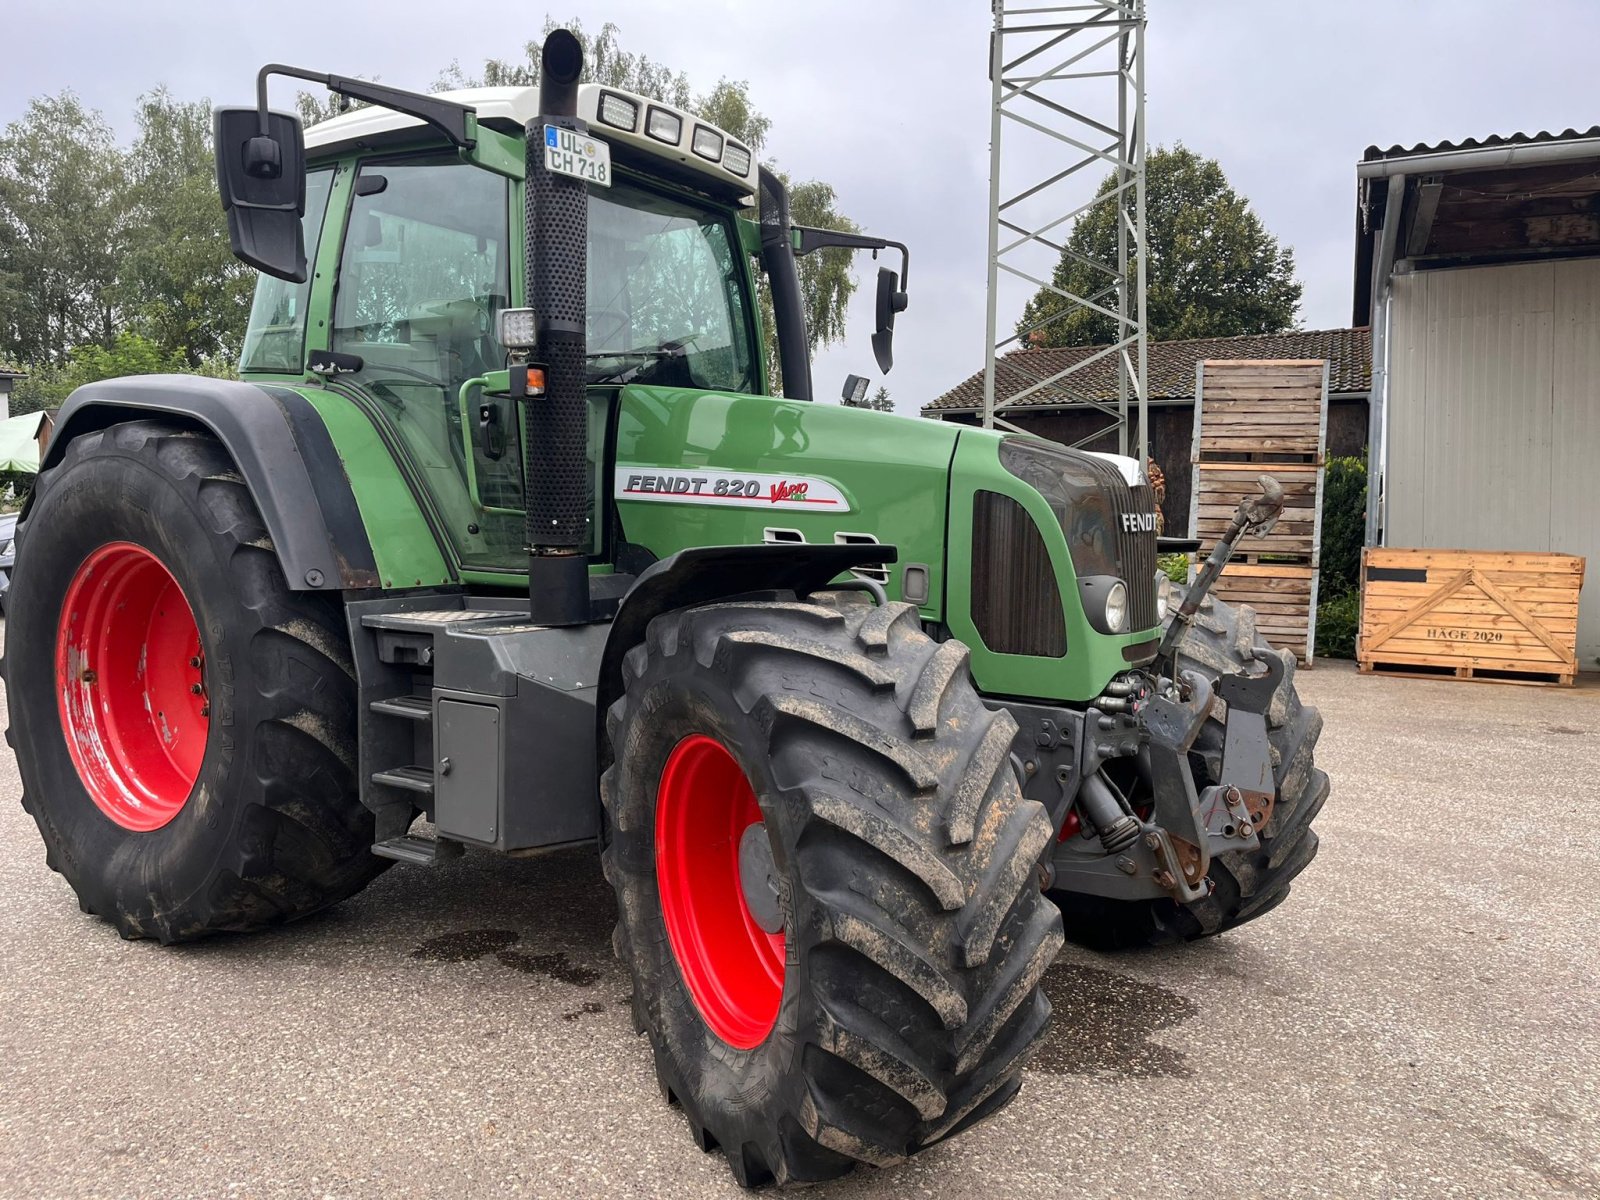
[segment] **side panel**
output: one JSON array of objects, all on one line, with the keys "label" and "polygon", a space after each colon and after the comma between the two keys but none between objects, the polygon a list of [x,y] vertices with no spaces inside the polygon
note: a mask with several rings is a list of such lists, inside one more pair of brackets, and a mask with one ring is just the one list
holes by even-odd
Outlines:
[{"label": "side panel", "polygon": [[72,438],[112,424],[148,416],[169,416],[191,421],[211,431],[227,448],[261,512],[291,588],[298,590],[335,590],[378,586],[377,568],[361,514],[326,427],[301,393],[289,388],[182,375],[149,375],[96,382],[77,389],[62,408],[42,469],[57,465]]},{"label": "side panel", "polygon": [[[1063,702],[1086,701],[1098,696],[1114,675],[1130,666],[1121,653],[1126,646],[1150,641],[1150,631],[1109,636],[1093,630],[1078,600],[1077,579],[1060,525],[1043,496],[1001,466],[997,450],[1004,436],[968,428],[961,432],[951,471],[948,548],[950,568],[945,622],[952,634],[971,648],[971,670],[980,689],[989,694]],[[1060,659],[997,653],[985,646],[972,617],[973,506],[978,491],[990,491],[1014,498],[1034,521],[1042,536],[1062,598],[1066,631],[1066,655]]]},{"label": "side panel", "polygon": [[454,582],[452,571],[416,497],[370,419],[346,397],[308,387],[300,391],[325,424],[371,543],[378,577],[377,586],[396,588],[439,585]]},{"label": "side panel", "polygon": [[930,574],[927,597],[918,604],[925,619],[941,619],[944,606],[944,534],[949,465],[957,434],[952,425],[825,404],[639,386],[623,390],[618,418],[615,471],[610,481],[625,538],[661,558],[685,548],[761,543],[769,529],[788,539],[828,545],[853,534],[898,547],[898,562],[888,570],[886,589],[891,599],[902,598],[902,575],[907,564],[922,564]]}]

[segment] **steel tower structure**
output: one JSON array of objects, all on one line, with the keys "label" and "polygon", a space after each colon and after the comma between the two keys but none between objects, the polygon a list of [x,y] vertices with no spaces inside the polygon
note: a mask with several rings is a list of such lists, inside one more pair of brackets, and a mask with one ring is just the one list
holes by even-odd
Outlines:
[{"label": "steel tower structure", "polygon": [[[1087,0],[1061,5],[994,0],[990,55],[992,94],[984,426],[1017,429],[1006,416],[1043,389],[1105,415],[1107,423],[1076,443],[1082,446],[1115,431],[1119,452],[1148,459],[1145,227],[1145,0]],[[1112,342],[1057,371],[1028,361],[1030,356],[1004,352],[1023,348],[1032,334],[1077,312],[1108,317],[1115,332]],[[997,323],[1001,284],[1017,281],[1048,290],[1063,301],[1060,310],[1003,337]],[[1117,238],[1115,262],[1085,255],[1066,245],[1073,224],[1104,206],[1113,207]],[[1109,356],[1115,356],[1118,381],[1116,404],[1075,385],[1074,376]],[[1076,262],[1087,285],[1078,290],[1055,283],[1052,274],[1064,254]],[[1115,174],[1115,185],[1102,194],[1097,190],[1108,169]]]}]

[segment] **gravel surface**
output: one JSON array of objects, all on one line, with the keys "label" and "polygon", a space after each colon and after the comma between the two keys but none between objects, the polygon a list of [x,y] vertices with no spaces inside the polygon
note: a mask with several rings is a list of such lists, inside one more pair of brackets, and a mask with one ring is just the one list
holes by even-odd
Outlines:
[{"label": "gravel surface", "polygon": [[[1323,850],[1283,907],[1246,929],[1178,951],[1107,958],[1069,949],[1047,977],[1057,1019],[1017,1101],[994,1121],[893,1171],[862,1171],[814,1196],[1381,1196],[1600,1195],[1600,683],[1563,690],[1362,677],[1340,664],[1299,676],[1326,718],[1321,760],[1335,790],[1318,824]],[[281,932],[173,948],[121,941],[107,925],[80,914],[68,886],[48,870],[8,753],[0,764],[0,885],[11,914],[0,927],[0,1194],[20,1197],[739,1196],[723,1160],[693,1148],[684,1119],[659,1098],[644,1042],[631,1033],[624,976],[610,953],[611,898],[590,856],[514,861],[474,855],[434,871],[397,866],[353,902]]]}]

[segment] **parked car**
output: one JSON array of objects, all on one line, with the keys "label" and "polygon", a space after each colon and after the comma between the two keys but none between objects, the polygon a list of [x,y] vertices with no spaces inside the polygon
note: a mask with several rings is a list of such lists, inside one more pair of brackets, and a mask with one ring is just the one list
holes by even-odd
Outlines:
[{"label": "parked car", "polygon": [[14,540],[19,514],[15,513],[0,514],[0,615],[4,610],[5,595],[9,588],[10,577],[15,559],[15,547]]}]

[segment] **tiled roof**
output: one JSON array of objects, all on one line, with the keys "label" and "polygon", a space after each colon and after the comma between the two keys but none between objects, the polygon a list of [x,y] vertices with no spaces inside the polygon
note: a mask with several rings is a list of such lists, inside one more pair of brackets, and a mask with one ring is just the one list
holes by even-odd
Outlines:
[{"label": "tiled roof", "polygon": [[[1205,359],[1329,359],[1331,393],[1364,393],[1370,389],[1371,330],[1359,328],[1152,342],[1147,347],[1149,399],[1193,399],[1196,363]],[[997,360],[997,397],[1004,398],[1099,352],[1101,346],[1017,350]],[[1116,356],[1107,354],[1078,371],[1025,397],[1018,407],[1054,408],[1088,399],[1114,403],[1117,398]],[[923,408],[923,412],[982,409],[984,373],[980,371]]]},{"label": "tiled roof", "polygon": [[1447,140],[1432,144],[1418,143],[1408,148],[1397,144],[1384,149],[1375,145],[1369,146],[1363,155],[1363,161],[1485,148],[1526,144],[1583,140],[1600,138],[1600,124],[1585,130],[1566,129],[1560,133],[1546,131],[1530,134],[1519,132],[1508,135],[1492,135],[1482,138],[1468,138],[1458,142]]}]

